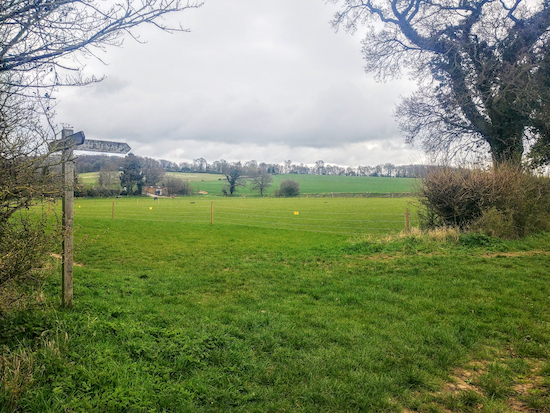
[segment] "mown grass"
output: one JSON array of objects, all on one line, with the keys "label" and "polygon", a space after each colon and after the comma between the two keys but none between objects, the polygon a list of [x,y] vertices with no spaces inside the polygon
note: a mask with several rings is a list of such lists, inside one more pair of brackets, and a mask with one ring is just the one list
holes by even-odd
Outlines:
[{"label": "mown grass", "polygon": [[[414,211],[414,203],[412,198],[325,198],[321,199],[305,198],[243,198],[197,197],[161,198],[139,197],[137,198],[78,200],[75,205],[76,216],[106,218],[113,218],[113,211],[116,219],[139,220],[151,220],[156,222],[199,223],[207,224],[212,222],[216,225],[240,225],[317,232],[330,232],[348,234],[382,233],[405,230],[405,215],[407,208]],[[416,216],[411,212],[411,224],[416,225]]]},{"label": "mown grass", "polygon": [[[474,234],[443,233],[428,236],[417,233],[386,238],[380,236],[335,234],[240,225],[165,221],[145,210],[141,219],[84,214],[82,204],[75,217],[78,249],[76,256],[74,308],[19,313],[0,320],[0,344],[13,355],[22,349],[33,355],[27,357],[32,375],[16,398],[19,410],[33,412],[83,411],[250,412],[399,412],[405,409],[420,411],[516,411],[508,403],[513,396],[526,408],[548,409],[550,332],[549,281],[550,233],[512,242]],[[459,367],[477,366],[473,390],[454,393],[445,390]],[[533,375],[541,379],[529,392],[519,394],[515,386]],[[55,301],[60,289],[59,279],[50,279],[44,290]],[[8,411],[9,389],[1,389],[0,411]],[[321,198],[316,200],[319,209],[330,207]]]}]

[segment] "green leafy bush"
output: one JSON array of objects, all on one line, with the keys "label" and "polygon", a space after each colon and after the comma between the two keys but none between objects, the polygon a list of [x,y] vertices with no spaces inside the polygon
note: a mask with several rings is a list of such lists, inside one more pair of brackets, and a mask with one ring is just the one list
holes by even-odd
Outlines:
[{"label": "green leafy bush", "polygon": [[508,238],[518,238],[531,233],[550,230],[550,178],[537,176],[513,166],[502,165],[489,170],[461,168],[457,169],[447,168],[435,170],[423,179],[419,192],[420,203],[424,207],[420,215],[421,224],[426,228],[449,226],[485,232],[487,235]]},{"label": "green leafy bush", "polygon": [[297,181],[289,179],[285,179],[287,180],[283,180],[280,184],[280,187],[278,191],[276,191],[276,196],[285,197],[294,197],[299,195],[300,193],[300,189],[299,184]]}]

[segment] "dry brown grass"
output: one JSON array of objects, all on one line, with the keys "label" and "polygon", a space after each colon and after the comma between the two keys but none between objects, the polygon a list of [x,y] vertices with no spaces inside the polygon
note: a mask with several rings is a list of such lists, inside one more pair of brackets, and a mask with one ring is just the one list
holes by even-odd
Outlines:
[{"label": "dry brown grass", "polygon": [[449,226],[443,226],[430,229],[423,229],[415,227],[411,228],[410,232],[403,231],[398,234],[394,235],[387,236],[385,239],[386,241],[390,241],[397,238],[411,238],[426,237],[432,241],[444,242],[453,241],[458,241],[461,232],[458,228]]},{"label": "dry brown grass", "polygon": [[[505,368],[510,361],[518,357],[512,354],[498,356],[495,360],[475,360],[462,367],[458,367],[454,369],[448,382],[442,384],[438,392],[418,392],[414,397],[424,401],[423,406],[417,410],[403,409],[404,413],[435,411],[448,413],[455,412],[495,412],[510,413],[514,412],[531,413],[540,413],[550,411],[547,405],[543,400],[548,393],[548,380],[544,375],[542,371],[544,360],[529,358],[522,359],[528,367],[526,372],[515,373],[505,379],[501,377],[495,377],[496,381],[507,382],[507,393],[506,397],[495,400],[486,390],[483,386],[483,377],[491,374],[491,367],[497,364]],[[532,403],[531,400],[537,400],[542,403]]]},{"label": "dry brown grass", "polygon": [[20,349],[14,352],[4,349],[0,355],[0,389],[8,396],[7,407],[7,411],[14,411],[20,396],[23,392],[33,381],[33,374],[35,367],[34,357],[32,353],[28,353],[25,349]]}]

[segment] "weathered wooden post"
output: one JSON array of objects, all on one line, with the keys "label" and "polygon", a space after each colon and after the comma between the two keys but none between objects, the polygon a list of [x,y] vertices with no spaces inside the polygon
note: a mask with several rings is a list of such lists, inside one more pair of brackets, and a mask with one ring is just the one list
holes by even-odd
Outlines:
[{"label": "weathered wooden post", "polygon": [[61,151],[62,159],[62,170],[64,182],[62,206],[62,231],[63,235],[62,248],[62,305],[67,308],[72,307],[73,299],[73,263],[74,241],[73,235],[74,229],[73,223],[74,207],[74,162],[73,151],[76,150],[117,153],[123,154],[128,152],[131,148],[125,143],[90,140],[85,141],[85,136],[83,132],[73,133],[73,128],[63,128],[61,135],[61,140],[50,143],[49,148],[51,152]]},{"label": "weathered wooden post", "polygon": [[409,210],[410,209],[406,208],[405,221],[406,233],[409,233],[410,231],[410,215]]},{"label": "weathered wooden post", "polygon": [[[69,139],[73,134],[73,129],[64,128],[62,131],[62,142],[66,142],[62,148],[62,171],[64,178],[64,182],[62,206],[62,232],[63,236],[62,247],[62,305],[65,307],[71,307],[73,298],[73,248],[74,244],[73,231],[74,182],[74,168],[73,149],[74,145]],[[84,136],[81,131],[82,137],[83,142]]]}]

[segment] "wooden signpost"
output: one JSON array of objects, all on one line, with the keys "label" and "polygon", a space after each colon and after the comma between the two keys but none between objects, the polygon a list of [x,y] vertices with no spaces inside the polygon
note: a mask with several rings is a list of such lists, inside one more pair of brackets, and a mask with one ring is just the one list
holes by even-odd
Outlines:
[{"label": "wooden signpost", "polygon": [[73,299],[73,251],[74,247],[73,232],[74,178],[74,162],[73,151],[78,150],[124,154],[130,151],[131,148],[125,143],[94,140],[85,140],[85,136],[83,132],[74,133],[73,129],[67,128],[63,128],[61,136],[61,140],[53,142],[49,145],[50,151],[61,151],[62,155],[62,170],[64,178],[64,192],[62,204],[62,230],[63,234],[62,253],[62,305],[66,307],[71,307]]},{"label": "wooden signpost", "polygon": [[80,145],[75,149],[84,151],[88,151],[113,153],[124,154],[129,152],[131,148],[128,144],[119,142],[104,141],[96,140],[85,140],[82,145]]}]

